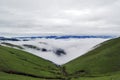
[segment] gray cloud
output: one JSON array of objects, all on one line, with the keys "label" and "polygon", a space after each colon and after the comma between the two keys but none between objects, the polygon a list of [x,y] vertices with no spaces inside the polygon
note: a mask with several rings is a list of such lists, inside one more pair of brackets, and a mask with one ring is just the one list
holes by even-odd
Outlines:
[{"label": "gray cloud", "polygon": [[76,0],[0,0],[0,32],[11,33],[54,33],[81,34],[112,34],[119,35],[120,33],[120,15],[119,17],[120,11],[119,12],[120,6],[120,0]]}]

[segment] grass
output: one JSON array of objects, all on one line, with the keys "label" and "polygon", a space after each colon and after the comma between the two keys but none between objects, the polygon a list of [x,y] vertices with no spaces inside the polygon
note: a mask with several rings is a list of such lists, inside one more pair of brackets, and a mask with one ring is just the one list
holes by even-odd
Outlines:
[{"label": "grass", "polygon": [[0,80],[47,80],[45,79],[40,78],[42,79],[39,78],[35,78],[26,76],[24,76],[13,74],[9,74],[2,72],[0,72]]},{"label": "grass", "polygon": [[75,76],[73,77],[82,76],[92,76],[90,77],[101,76],[108,75],[115,72],[120,71],[120,49],[119,51],[120,47],[120,38],[115,38],[117,39],[113,39],[105,42],[101,44],[101,46],[93,50],[82,56],[81,56],[78,58],[62,66],[65,67],[66,71],[69,74],[67,75],[72,75],[72,77]]},{"label": "grass", "polygon": [[97,77],[91,78],[93,77],[84,77],[76,78],[70,79],[73,80],[120,80],[120,75],[113,75],[109,76]]},{"label": "grass", "polygon": [[71,61],[64,65],[60,66],[58,66],[47,60],[45,60],[32,54],[19,50],[7,47],[1,46],[0,47],[0,80],[120,80],[120,42],[120,38],[115,38],[117,39],[112,39],[107,41],[100,44],[100,46],[89,52],[72,61]]},{"label": "grass", "polygon": [[57,66],[51,62],[43,59],[41,58],[26,52],[11,48],[0,46],[0,72],[10,73],[13,74],[17,74],[26,76],[26,75],[34,77],[43,78],[58,78],[60,75],[60,71],[58,67],[57,69]]}]

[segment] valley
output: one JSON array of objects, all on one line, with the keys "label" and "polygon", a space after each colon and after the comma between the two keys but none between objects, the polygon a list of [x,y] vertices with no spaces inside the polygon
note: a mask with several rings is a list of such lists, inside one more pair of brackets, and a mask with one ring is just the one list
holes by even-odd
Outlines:
[{"label": "valley", "polygon": [[[43,58],[34,54],[29,53],[23,50],[21,50],[25,48],[25,45],[24,47],[14,43],[4,43],[0,44],[0,80],[23,80],[118,80],[120,79],[119,74],[120,76],[120,71],[119,67],[120,67],[119,63],[120,59],[120,53],[119,49],[120,45],[120,38],[114,38],[116,39],[104,40],[106,41],[98,44],[100,45],[94,46],[94,49],[92,49],[86,53],[77,58],[70,61],[62,65],[55,64],[54,62]],[[29,46],[30,50],[31,48],[39,50],[38,47],[27,45],[27,49]],[[40,44],[48,45],[48,43],[44,42],[40,42]],[[68,53],[64,54],[63,55],[64,56],[68,54]],[[56,56],[57,56],[56,54],[52,53],[53,54]],[[57,57],[62,57],[62,55],[60,56]],[[20,48],[21,47],[23,48]],[[41,51],[41,48],[40,49]]]}]

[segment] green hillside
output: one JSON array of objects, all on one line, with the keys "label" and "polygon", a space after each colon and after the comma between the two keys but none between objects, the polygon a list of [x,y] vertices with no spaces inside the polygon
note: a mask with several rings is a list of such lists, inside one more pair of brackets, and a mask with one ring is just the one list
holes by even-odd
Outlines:
[{"label": "green hillside", "polygon": [[73,78],[69,80],[120,80],[120,73],[116,73],[114,74],[105,76],[97,77],[83,77]]},{"label": "green hillside", "polygon": [[[41,58],[26,52],[11,48],[0,46],[0,79],[1,80],[2,76],[3,77],[4,74],[4,77],[6,73],[6,75],[11,74],[10,76],[18,75],[24,77],[22,76],[30,77],[39,78],[48,79],[46,78],[52,79],[56,79],[58,78],[59,80],[60,72],[59,68],[57,68],[57,66],[51,62],[43,59]],[[9,80],[14,80],[15,79],[11,79]],[[9,79],[5,79],[5,80],[7,80]],[[19,80],[18,78],[17,80]],[[2,79],[3,80],[4,80],[4,79]]]},{"label": "green hillside", "polygon": [[49,61],[43,59],[32,54],[28,53],[24,51],[19,50],[8,47],[0,46],[0,80],[120,80],[120,38],[115,38],[117,39],[112,39],[102,43],[96,48],[72,61],[64,65],[60,66],[58,66]]},{"label": "green hillside", "polygon": [[100,45],[100,46],[84,55],[62,66],[65,68],[67,74],[75,77],[82,76],[94,77],[98,76],[111,75],[116,73],[116,72],[120,74],[119,71],[120,73],[120,38],[115,38],[117,39],[112,39],[105,42],[101,44]]}]

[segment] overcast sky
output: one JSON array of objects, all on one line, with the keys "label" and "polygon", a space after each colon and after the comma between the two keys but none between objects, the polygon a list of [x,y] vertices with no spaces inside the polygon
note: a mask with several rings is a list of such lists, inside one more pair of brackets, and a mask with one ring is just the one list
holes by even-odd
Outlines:
[{"label": "overcast sky", "polygon": [[79,34],[107,34],[112,35],[110,34],[120,35],[120,0],[0,0],[0,32],[3,33],[18,33],[16,34],[23,33],[52,33]]}]

